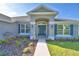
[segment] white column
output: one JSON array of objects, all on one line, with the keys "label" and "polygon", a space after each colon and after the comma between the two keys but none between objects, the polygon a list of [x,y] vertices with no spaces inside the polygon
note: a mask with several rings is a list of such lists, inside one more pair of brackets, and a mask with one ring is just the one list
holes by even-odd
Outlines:
[{"label": "white column", "polygon": [[54,40],[54,24],[50,22],[49,23],[49,29],[48,27],[49,30],[48,39],[50,39]]},{"label": "white column", "polygon": [[79,28],[78,24],[75,24],[75,29],[74,27],[75,31],[75,35],[74,36],[78,37],[79,32]]},{"label": "white column", "polygon": [[35,30],[35,22],[31,22],[31,34],[30,39],[36,39]]}]

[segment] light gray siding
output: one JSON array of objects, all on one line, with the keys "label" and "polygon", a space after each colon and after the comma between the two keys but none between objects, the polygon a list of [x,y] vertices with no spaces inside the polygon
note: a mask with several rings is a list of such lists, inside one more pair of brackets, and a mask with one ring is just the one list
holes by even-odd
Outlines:
[{"label": "light gray siding", "polygon": [[17,30],[16,23],[10,23],[0,22],[0,39],[4,39],[4,38],[3,34],[7,32],[13,33],[12,34],[12,36],[16,36],[17,34]]}]

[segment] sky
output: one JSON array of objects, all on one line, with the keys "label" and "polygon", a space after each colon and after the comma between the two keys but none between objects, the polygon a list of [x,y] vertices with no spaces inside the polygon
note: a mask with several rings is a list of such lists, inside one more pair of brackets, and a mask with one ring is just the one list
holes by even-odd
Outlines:
[{"label": "sky", "polygon": [[20,16],[26,16],[28,11],[29,11],[37,7],[37,6],[44,5],[53,10],[55,10],[59,12],[59,14],[55,17],[59,18],[70,19],[75,19],[79,20],[79,4],[77,3],[5,3],[1,4],[0,2],[0,13],[4,14],[11,17]]}]

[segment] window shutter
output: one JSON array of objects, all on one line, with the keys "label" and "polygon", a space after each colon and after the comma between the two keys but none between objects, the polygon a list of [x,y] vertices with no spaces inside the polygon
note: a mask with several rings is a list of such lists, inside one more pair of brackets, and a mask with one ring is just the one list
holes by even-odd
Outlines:
[{"label": "window shutter", "polygon": [[18,24],[18,33],[20,33],[20,24]]},{"label": "window shutter", "polygon": [[54,24],[54,35],[57,35],[57,24]]},{"label": "window shutter", "polygon": [[73,24],[71,24],[70,27],[70,35],[73,35]]}]

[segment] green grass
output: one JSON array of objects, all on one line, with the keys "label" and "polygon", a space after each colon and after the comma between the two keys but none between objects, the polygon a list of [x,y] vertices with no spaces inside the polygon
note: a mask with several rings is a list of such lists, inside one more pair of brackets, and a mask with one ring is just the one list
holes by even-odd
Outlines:
[{"label": "green grass", "polygon": [[65,41],[67,42],[63,41],[62,42],[60,41],[54,41],[50,40],[48,41],[47,42],[49,51],[51,56],[79,56],[79,42],[71,42],[69,41],[70,42]]}]

